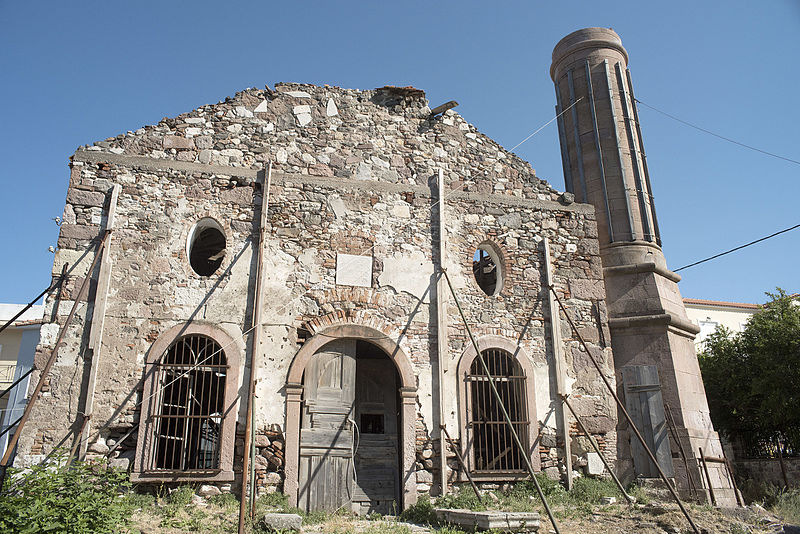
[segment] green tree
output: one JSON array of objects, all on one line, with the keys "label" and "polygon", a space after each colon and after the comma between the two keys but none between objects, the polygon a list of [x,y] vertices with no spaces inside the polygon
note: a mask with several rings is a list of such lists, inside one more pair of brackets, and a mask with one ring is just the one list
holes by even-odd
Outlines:
[{"label": "green tree", "polygon": [[749,435],[763,441],[779,441],[796,449],[800,443],[800,306],[779,287],[776,294],[766,293],[772,299],[749,319],[742,333],[735,334],[721,327],[706,340],[704,352],[699,359],[712,419],[717,430],[732,438]]}]

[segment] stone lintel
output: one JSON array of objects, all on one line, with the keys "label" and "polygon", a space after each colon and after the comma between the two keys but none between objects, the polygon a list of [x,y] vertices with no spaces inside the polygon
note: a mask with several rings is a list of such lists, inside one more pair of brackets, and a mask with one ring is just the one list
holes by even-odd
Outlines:
[{"label": "stone lintel", "polygon": [[667,269],[665,269],[659,266],[654,262],[643,262],[634,264],[603,268],[603,272],[605,277],[652,272],[660,275],[676,283],[681,280],[681,276]]}]

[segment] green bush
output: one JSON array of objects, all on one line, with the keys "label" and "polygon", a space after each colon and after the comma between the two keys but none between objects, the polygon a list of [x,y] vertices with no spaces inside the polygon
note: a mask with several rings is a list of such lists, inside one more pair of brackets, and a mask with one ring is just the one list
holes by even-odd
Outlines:
[{"label": "green bush", "polygon": [[178,507],[185,507],[191,503],[195,494],[194,488],[190,485],[181,485],[173,490],[169,495],[168,500],[169,504]]},{"label": "green bush", "polygon": [[101,533],[118,531],[126,525],[132,512],[125,495],[130,485],[125,471],[111,468],[105,462],[76,462],[68,467],[61,467],[64,457],[58,457],[54,463],[34,467],[23,475],[19,470],[10,470],[0,497],[0,532],[30,534],[43,532],[52,533]]},{"label": "green bush", "polygon": [[477,511],[487,509],[477,497],[472,489],[465,486],[461,486],[456,490],[436,499],[435,504],[435,508],[462,509],[467,509]]},{"label": "green bush", "polygon": [[424,494],[419,497],[416,503],[405,510],[401,513],[400,518],[404,521],[411,522],[417,524],[434,524],[436,521],[436,517],[434,512],[434,508],[430,500],[429,496]]}]

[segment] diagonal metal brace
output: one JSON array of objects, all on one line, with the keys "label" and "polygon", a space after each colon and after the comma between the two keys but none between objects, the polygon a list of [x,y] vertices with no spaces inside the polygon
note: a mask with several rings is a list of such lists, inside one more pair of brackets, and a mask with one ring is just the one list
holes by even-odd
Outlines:
[{"label": "diagonal metal brace", "polygon": [[680,508],[695,533],[700,534],[700,531],[692,519],[673,486],[662,469],[625,407],[598,363],[589,349],[584,339],[566,309],[563,303],[557,294],[553,285],[549,285],[549,289],[558,303],[560,308],[575,334],[586,352],[588,357],[598,372],[602,380],[617,404],[619,410],[624,416],[634,433],[641,443],[644,449],[658,471],[660,476]]},{"label": "diagonal metal brace", "polygon": [[470,328],[448,275],[446,269],[440,267],[440,271],[444,276],[448,285],[472,344],[477,354],[477,357],[487,377],[490,387],[503,415],[504,419],[525,462],[528,472],[547,513],[556,534],[560,534],[560,530],[537,479],[527,451],[525,449],[515,429],[500,395],[495,385],[494,379],[491,374]]}]

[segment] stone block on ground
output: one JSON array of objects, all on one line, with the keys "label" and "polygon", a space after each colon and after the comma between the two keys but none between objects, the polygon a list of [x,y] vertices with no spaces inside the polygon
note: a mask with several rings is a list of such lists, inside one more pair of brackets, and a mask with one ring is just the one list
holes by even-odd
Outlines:
[{"label": "stone block on ground", "polygon": [[595,452],[587,452],[586,455],[587,462],[586,469],[587,474],[592,475],[601,475],[605,472],[605,467],[601,458],[599,454]]},{"label": "stone block on ground", "polygon": [[197,494],[203,497],[209,497],[221,494],[221,490],[217,487],[212,485],[206,485],[204,484],[199,487]]},{"label": "stone block on ground", "polygon": [[263,516],[262,523],[266,528],[276,531],[291,531],[300,532],[302,524],[302,519],[298,514],[275,513],[268,513]]},{"label": "stone block on ground", "polygon": [[438,520],[474,530],[490,530],[502,532],[518,532],[529,533],[538,532],[540,524],[540,517],[538,513],[534,512],[475,511],[463,509],[434,509]]}]

